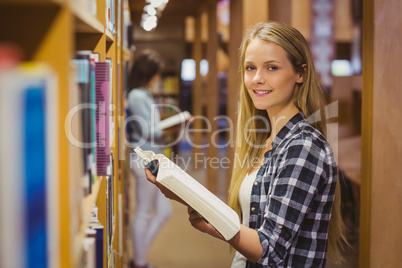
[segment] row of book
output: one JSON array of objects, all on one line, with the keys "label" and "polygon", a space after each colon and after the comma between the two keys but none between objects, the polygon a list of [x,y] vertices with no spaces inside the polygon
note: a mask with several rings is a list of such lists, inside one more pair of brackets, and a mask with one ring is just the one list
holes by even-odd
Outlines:
[{"label": "row of book", "polygon": [[[83,161],[77,161],[82,163],[82,176],[76,175],[82,179],[82,193],[84,196],[91,193],[91,189],[95,182],[95,179],[102,177],[106,180],[106,226],[104,227],[106,248],[107,259],[113,255],[112,245],[113,227],[115,223],[114,200],[114,156],[111,150],[115,123],[111,112],[115,109],[113,103],[113,62],[109,57],[104,61],[99,60],[100,56],[99,53],[85,50],[76,52],[75,58],[71,61],[76,74],[75,79],[76,90],[71,91],[79,93],[70,110],[76,112],[78,122],[74,122],[77,126],[77,134],[82,137],[82,143],[79,147]],[[74,198],[77,207],[81,205],[82,195],[78,194]],[[79,228],[82,219],[74,218],[72,225]],[[101,267],[98,261],[97,267]],[[76,150],[77,146],[72,148]]]},{"label": "row of book", "polygon": [[115,14],[115,1],[113,0],[105,0],[106,7],[105,9],[106,13],[105,14],[106,22],[106,26],[109,31],[113,34],[115,34],[116,30],[116,28],[115,21],[116,23]]},{"label": "row of book", "polygon": [[180,91],[179,78],[178,76],[168,75],[170,76],[164,76],[158,81],[157,81],[154,85],[150,90],[152,94],[169,94],[178,95]]},{"label": "row of book", "polygon": [[[106,21],[105,25],[108,30],[113,34],[115,34],[116,30],[116,26],[115,21],[116,23],[115,12],[115,1],[113,0],[105,0],[105,15]],[[75,0],[80,6],[89,12],[96,17],[97,17],[97,0]]]},{"label": "row of book", "polygon": [[[75,58],[71,62],[71,68],[76,71],[69,84],[68,98],[69,110],[65,118],[59,118],[59,85],[56,73],[44,64],[33,62],[21,63],[0,59],[0,197],[0,261],[0,267],[59,267],[60,242],[59,219],[59,187],[60,139],[66,138],[69,142],[69,188],[71,209],[70,228],[72,237],[81,232],[84,210],[82,206],[83,197],[91,192],[92,187],[99,176],[106,176],[107,184],[107,218],[106,229],[109,253],[111,249],[112,227],[114,223],[113,198],[113,156],[111,152],[111,142],[114,125],[111,114],[112,92],[112,63],[110,59],[99,61],[99,55],[90,51],[78,51]],[[63,130],[59,128],[60,120],[64,120],[64,136],[59,136]]]},{"label": "row of book", "polygon": [[179,103],[179,99],[175,97],[169,96],[155,96],[154,98],[157,105],[158,105],[159,111],[162,115],[170,115],[178,113],[182,111],[178,108]]},{"label": "row of book", "polygon": [[80,4],[80,6],[89,11],[92,15],[96,17],[97,15],[97,1],[95,0],[75,0],[76,2]]},{"label": "row of book", "polygon": [[122,39],[122,47],[128,50],[130,50],[130,49],[133,44],[133,28],[131,20],[130,10],[128,2],[128,0],[123,0],[123,23],[122,28],[123,26]]},{"label": "row of book", "polygon": [[82,151],[82,171],[84,195],[90,194],[92,185],[96,176],[111,176],[110,163],[110,149],[114,126],[111,114],[113,108],[112,91],[112,60],[107,58],[103,63],[99,59],[100,55],[91,51],[77,51],[75,59],[71,61],[76,73],[74,85],[79,88],[71,91],[78,93],[77,97],[71,101],[69,123],[77,131],[71,131],[67,129],[68,133],[73,134],[68,137],[70,142]]}]

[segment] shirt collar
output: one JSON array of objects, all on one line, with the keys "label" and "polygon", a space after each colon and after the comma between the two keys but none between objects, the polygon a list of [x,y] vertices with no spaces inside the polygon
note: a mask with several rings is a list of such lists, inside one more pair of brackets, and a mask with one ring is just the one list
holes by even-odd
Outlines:
[{"label": "shirt collar", "polygon": [[278,133],[274,139],[272,143],[272,149],[276,149],[279,144],[288,136],[292,134],[298,129],[298,125],[300,121],[305,121],[305,119],[304,115],[300,110],[300,112],[293,116]]}]

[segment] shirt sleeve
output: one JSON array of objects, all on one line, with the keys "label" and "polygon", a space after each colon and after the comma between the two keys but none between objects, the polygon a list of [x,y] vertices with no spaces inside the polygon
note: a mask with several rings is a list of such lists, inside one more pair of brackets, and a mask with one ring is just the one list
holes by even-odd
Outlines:
[{"label": "shirt sleeve", "polygon": [[257,262],[265,266],[266,265],[275,267],[280,264],[289,252],[292,242],[300,230],[300,226],[309,210],[319,184],[325,182],[327,176],[326,172],[328,165],[325,150],[315,145],[310,137],[291,141],[288,147],[274,162],[278,166],[277,171],[271,182],[272,186],[268,193],[263,223],[258,230],[258,232],[263,250],[262,258]]},{"label": "shirt sleeve", "polygon": [[150,141],[153,137],[159,139],[162,135],[162,131],[159,126],[160,122],[160,114],[158,108],[155,103],[151,96],[150,96],[145,92],[141,90],[134,90],[129,96],[128,101],[128,105],[130,110],[135,118],[136,122],[141,126],[142,132],[143,137]]}]

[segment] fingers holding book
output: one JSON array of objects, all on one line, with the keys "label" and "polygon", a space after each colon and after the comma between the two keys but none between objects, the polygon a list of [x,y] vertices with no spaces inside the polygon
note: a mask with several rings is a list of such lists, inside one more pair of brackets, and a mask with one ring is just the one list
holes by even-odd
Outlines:
[{"label": "fingers holding book", "polygon": [[209,224],[197,211],[190,207],[188,207],[189,220],[192,226],[197,229],[203,232],[207,232],[208,226]]},{"label": "fingers holding book", "polygon": [[145,171],[146,175],[148,181],[154,184],[158,183],[157,182],[156,179],[156,175],[153,174],[151,170],[147,167],[145,167]]},{"label": "fingers holding book", "polygon": [[166,198],[177,201],[187,206],[187,203],[186,203],[179,197],[174,193],[157,181],[155,173],[148,166],[145,167],[145,171],[146,175],[148,181],[156,185],[159,189],[165,196]]},{"label": "fingers holding book", "polygon": [[225,240],[221,234],[203,217],[195,210],[191,207],[189,206],[188,208],[189,220],[192,226],[196,229],[200,231],[211,235],[220,239]]}]

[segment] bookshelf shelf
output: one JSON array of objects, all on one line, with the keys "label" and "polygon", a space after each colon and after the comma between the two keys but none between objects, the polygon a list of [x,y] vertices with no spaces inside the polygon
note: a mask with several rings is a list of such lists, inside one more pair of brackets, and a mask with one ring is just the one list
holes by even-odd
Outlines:
[{"label": "bookshelf shelf", "polygon": [[153,93],[154,97],[172,97],[176,98],[177,96],[177,99],[180,95],[181,94],[174,92],[176,93]]},{"label": "bookshelf shelf", "polygon": [[102,34],[104,30],[104,25],[92,14],[76,2],[72,2],[71,7],[73,15],[74,13],[75,19],[75,31],[78,33],[93,33]]},{"label": "bookshelf shelf", "polygon": [[109,42],[113,42],[114,40],[114,35],[109,31],[111,30],[105,29],[106,41]]},{"label": "bookshelf shelf", "polygon": [[88,226],[91,214],[92,207],[96,202],[102,180],[102,177],[99,177],[97,181],[92,185],[92,193],[86,196],[82,201],[82,221],[81,225],[79,229],[79,233],[75,236],[74,240],[74,244],[73,259],[74,267],[78,267],[81,258],[83,253],[83,248],[81,242],[85,236],[85,231]]}]

